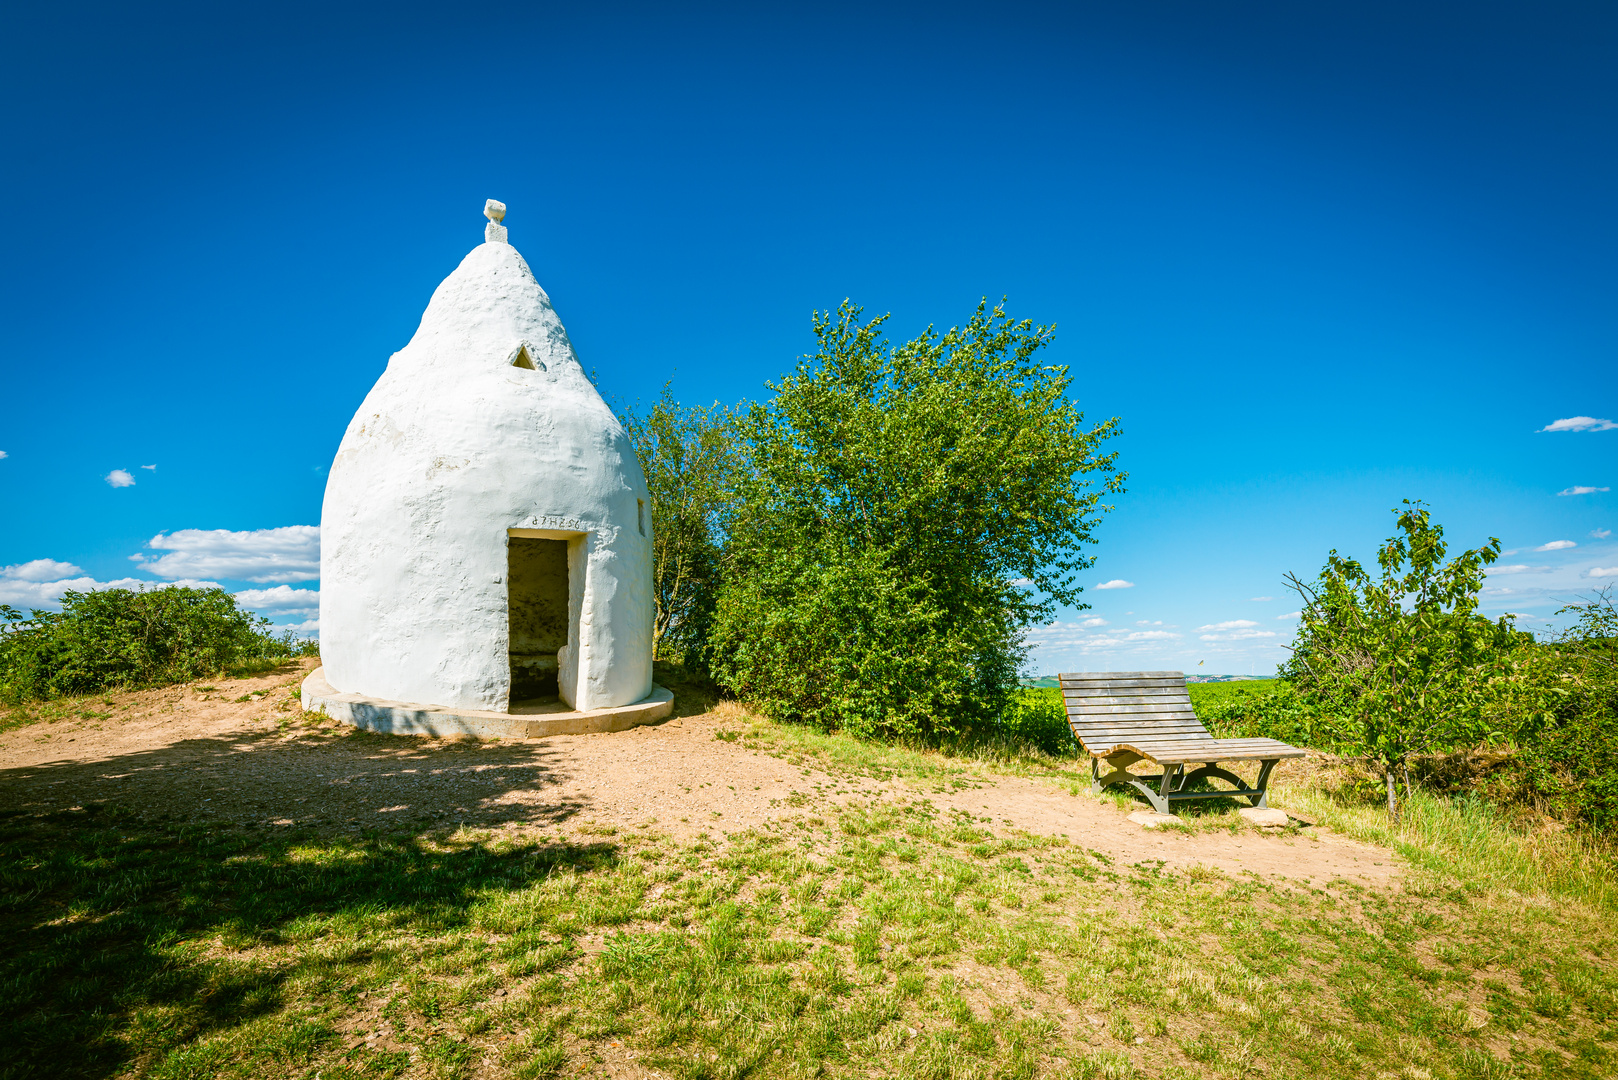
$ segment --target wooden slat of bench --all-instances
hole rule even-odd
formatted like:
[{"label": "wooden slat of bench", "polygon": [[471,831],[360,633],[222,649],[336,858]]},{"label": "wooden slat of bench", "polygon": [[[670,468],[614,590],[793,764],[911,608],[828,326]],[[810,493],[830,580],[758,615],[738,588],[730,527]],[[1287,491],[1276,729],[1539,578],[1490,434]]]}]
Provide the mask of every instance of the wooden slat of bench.
[{"label": "wooden slat of bench", "polygon": [[1163,733],[1177,731],[1204,732],[1205,728],[1194,715],[1189,713],[1175,716],[1129,716],[1068,718],[1069,726],[1072,731],[1111,731],[1129,733]]},{"label": "wooden slat of bench", "polygon": [[1070,698],[1097,696],[1126,696],[1143,697],[1172,696],[1188,696],[1188,692],[1183,684],[1141,687],[1135,686],[1116,686],[1109,684],[1092,684],[1088,685],[1066,685],[1061,688],[1063,695]]},{"label": "wooden slat of bench", "polygon": [[1199,738],[1193,735],[1189,736],[1183,733],[1175,733],[1159,735],[1135,734],[1114,735],[1086,740],[1098,744],[1111,740],[1116,745],[1127,743],[1140,746],[1152,745],[1168,747],[1176,747],[1195,744],[1205,746],[1215,741],[1210,736]]},{"label": "wooden slat of bench", "polygon": [[1114,672],[1078,672],[1060,673],[1057,678],[1064,679],[1095,679],[1100,680],[1111,679],[1156,678],[1185,679],[1183,672],[1177,671],[1118,671]]},{"label": "wooden slat of bench", "polygon": [[1192,712],[1167,716],[1159,714],[1069,717],[1069,726],[1074,729],[1099,727],[1111,729],[1148,731],[1187,726],[1200,730],[1204,727]]},{"label": "wooden slat of bench", "polygon": [[1162,724],[1193,723],[1198,722],[1194,712],[1189,710],[1172,712],[1158,711],[1142,713],[1121,712],[1115,713],[1069,714],[1068,719],[1069,725],[1101,723],[1114,726],[1150,728]]},{"label": "wooden slat of bench", "polygon": [[[1124,740],[1114,745],[1109,752],[1129,751],[1161,764],[1178,764],[1220,761],[1257,760],[1304,757],[1306,752],[1274,740],[1255,739],[1251,740],[1211,740],[1191,742],[1177,742],[1150,740]],[[1108,756],[1093,750],[1092,756]]]},{"label": "wooden slat of bench", "polygon": [[1210,732],[1199,724],[1069,724],[1068,729],[1076,735],[1104,738],[1115,736],[1120,738],[1126,735],[1183,735],[1187,738],[1200,738]]},{"label": "wooden slat of bench", "polygon": [[1166,702],[1190,703],[1189,695],[1183,689],[1171,692],[1167,690],[1150,694],[1136,694],[1113,690],[1093,692],[1069,690],[1062,691],[1064,702],[1070,705],[1085,705],[1091,703],[1103,703],[1111,701],[1148,704]]},{"label": "wooden slat of bench", "polygon": [[1090,748],[1129,743],[1138,745],[1180,743],[1189,741],[1208,742],[1212,736],[1200,736],[1196,733],[1178,732],[1154,736],[1138,733],[1110,733],[1085,733],[1078,736],[1081,743]]},{"label": "wooden slat of bench", "polygon": [[1149,680],[1073,681],[1064,680],[1059,684],[1063,690],[1082,690],[1102,688],[1126,688],[1132,690],[1147,690],[1183,688],[1185,684],[1179,680],[1163,679],[1153,679]]},{"label": "wooden slat of bench", "polygon": [[1152,731],[1176,728],[1190,724],[1193,730],[1202,730],[1203,726],[1191,712],[1166,716],[1160,714],[1144,715],[1128,715],[1080,717],[1068,717],[1069,727],[1075,729],[1101,727],[1109,729],[1132,731]]},{"label": "wooden slat of bench", "polygon": [[1068,709],[1068,716],[1078,717],[1085,716],[1196,716],[1197,711],[1187,704],[1101,704],[1090,709]]},{"label": "wooden slat of bench", "polygon": [[1166,737],[1143,735],[1140,741],[1150,741],[1164,746],[1175,745],[1207,747],[1211,743],[1225,749],[1242,750],[1257,748],[1261,749],[1287,746],[1287,744],[1265,738],[1211,739],[1188,739],[1180,737]]},{"label": "wooden slat of bench", "polygon": [[1096,720],[1088,722],[1070,721],[1070,730],[1077,732],[1110,732],[1152,734],[1162,734],[1181,731],[1196,733],[1206,731],[1205,727],[1192,716],[1182,719],[1164,720],[1153,723]]}]

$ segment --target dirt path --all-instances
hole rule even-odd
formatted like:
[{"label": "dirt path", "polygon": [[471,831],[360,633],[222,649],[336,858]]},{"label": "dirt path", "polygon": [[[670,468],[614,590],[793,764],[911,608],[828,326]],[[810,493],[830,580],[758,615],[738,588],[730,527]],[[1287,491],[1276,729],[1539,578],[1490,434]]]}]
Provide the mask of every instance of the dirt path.
[{"label": "dirt path", "polygon": [[1068,793],[1042,781],[989,774],[978,787],[941,794],[900,779],[884,781],[830,774],[715,737],[728,721],[710,712],[617,733],[498,743],[445,742],[291,724],[297,705],[288,695],[313,661],[269,676],[110,696],[113,704],[86,706],[87,715],[0,732],[0,812],[46,813],[105,802],[155,820],[257,827],[299,826],[323,830],[416,829],[457,825],[528,833],[650,823],[678,837],[744,830],[770,820],[801,816],[815,806],[878,799],[927,799],[941,810],[957,809],[999,827],[1060,836],[1126,864],[1155,859],[1175,868],[1202,865],[1233,874],[1250,872],[1321,883],[1339,877],[1365,885],[1386,882],[1399,872],[1393,854],[1313,827],[1297,837],[1144,831],[1113,805]]}]

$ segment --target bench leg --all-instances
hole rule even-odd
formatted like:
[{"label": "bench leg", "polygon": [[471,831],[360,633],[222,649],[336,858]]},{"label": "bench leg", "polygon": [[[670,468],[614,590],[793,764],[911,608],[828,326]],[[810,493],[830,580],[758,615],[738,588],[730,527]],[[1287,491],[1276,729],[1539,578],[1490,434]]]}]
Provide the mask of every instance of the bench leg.
[{"label": "bench leg", "polygon": [[1178,788],[1174,780],[1185,766],[1178,764],[1168,764],[1163,766],[1159,794],[1154,798],[1148,790],[1147,795],[1157,813],[1166,815],[1172,813],[1167,797]]},{"label": "bench leg", "polygon": [[1270,759],[1262,761],[1259,775],[1254,786],[1255,795],[1251,796],[1253,806],[1259,808],[1267,808],[1267,787],[1270,776],[1279,759]]},{"label": "bench leg", "polygon": [[1159,814],[1171,814],[1167,795],[1182,785],[1175,784],[1175,779],[1182,765],[1165,766],[1161,777],[1146,777],[1145,780],[1159,780],[1161,790],[1155,791],[1141,779],[1127,771],[1127,765],[1143,759],[1137,754],[1121,754],[1107,760],[1110,771],[1103,775],[1100,771],[1101,759],[1092,758],[1092,794],[1100,795],[1105,788],[1117,784],[1124,784],[1133,788],[1143,795]]},{"label": "bench leg", "polygon": [[1116,783],[1130,783],[1134,775],[1127,772],[1127,766],[1142,759],[1139,755],[1129,752],[1121,752],[1104,760],[1110,771],[1103,775],[1100,771],[1103,759],[1092,757],[1092,779],[1091,794],[1099,796],[1106,787]]},{"label": "bench leg", "polygon": [[[1169,802],[1164,796],[1164,792],[1155,791],[1147,784],[1127,773],[1122,773],[1123,778],[1115,782],[1123,783],[1133,788],[1146,798],[1157,813],[1167,815],[1172,813]],[[1167,774],[1171,773],[1171,769],[1166,769],[1162,785],[1166,788],[1169,782]],[[1146,779],[1159,779],[1153,776]]]}]

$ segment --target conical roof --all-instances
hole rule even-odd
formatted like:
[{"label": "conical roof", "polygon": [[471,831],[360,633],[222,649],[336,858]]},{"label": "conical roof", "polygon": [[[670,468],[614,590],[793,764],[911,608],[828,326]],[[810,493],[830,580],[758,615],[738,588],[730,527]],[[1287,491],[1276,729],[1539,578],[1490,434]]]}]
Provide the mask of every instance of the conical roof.
[{"label": "conical roof", "polygon": [[492,238],[471,251],[435,291],[411,341],[393,357],[349,425],[329,475],[322,519],[322,650],[330,683],[340,691],[466,708],[505,708],[510,697],[506,650],[506,540],[511,530],[549,530],[589,539],[577,575],[589,578],[582,616],[602,639],[580,643],[577,708],[631,703],[650,691],[650,536],[644,479],[624,429],[587,378],[549,298],[499,225],[490,225]]}]

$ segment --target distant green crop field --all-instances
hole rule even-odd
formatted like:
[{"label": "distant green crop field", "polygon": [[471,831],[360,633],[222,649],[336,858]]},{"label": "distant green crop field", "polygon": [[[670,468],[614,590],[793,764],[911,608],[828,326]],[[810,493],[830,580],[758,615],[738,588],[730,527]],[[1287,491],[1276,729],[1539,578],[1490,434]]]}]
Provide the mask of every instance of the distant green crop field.
[{"label": "distant green crop field", "polygon": [[1187,686],[1194,707],[1221,705],[1245,699],[1273,694],[1281,684],[1280,680],[1272,678],[1215,683],[1192,683]]},{"label": "distant green crop field", "polygon": [[[1221,704],[1243,698],[1273,693],[1279,685],[1279,679],[1269,678],[1216,683],[1190,683],[1189,689],[1193,703]],[[1045,676],[1023,681],[1024,689],[1056,689],[1059,685],[1057,676]]]}]

